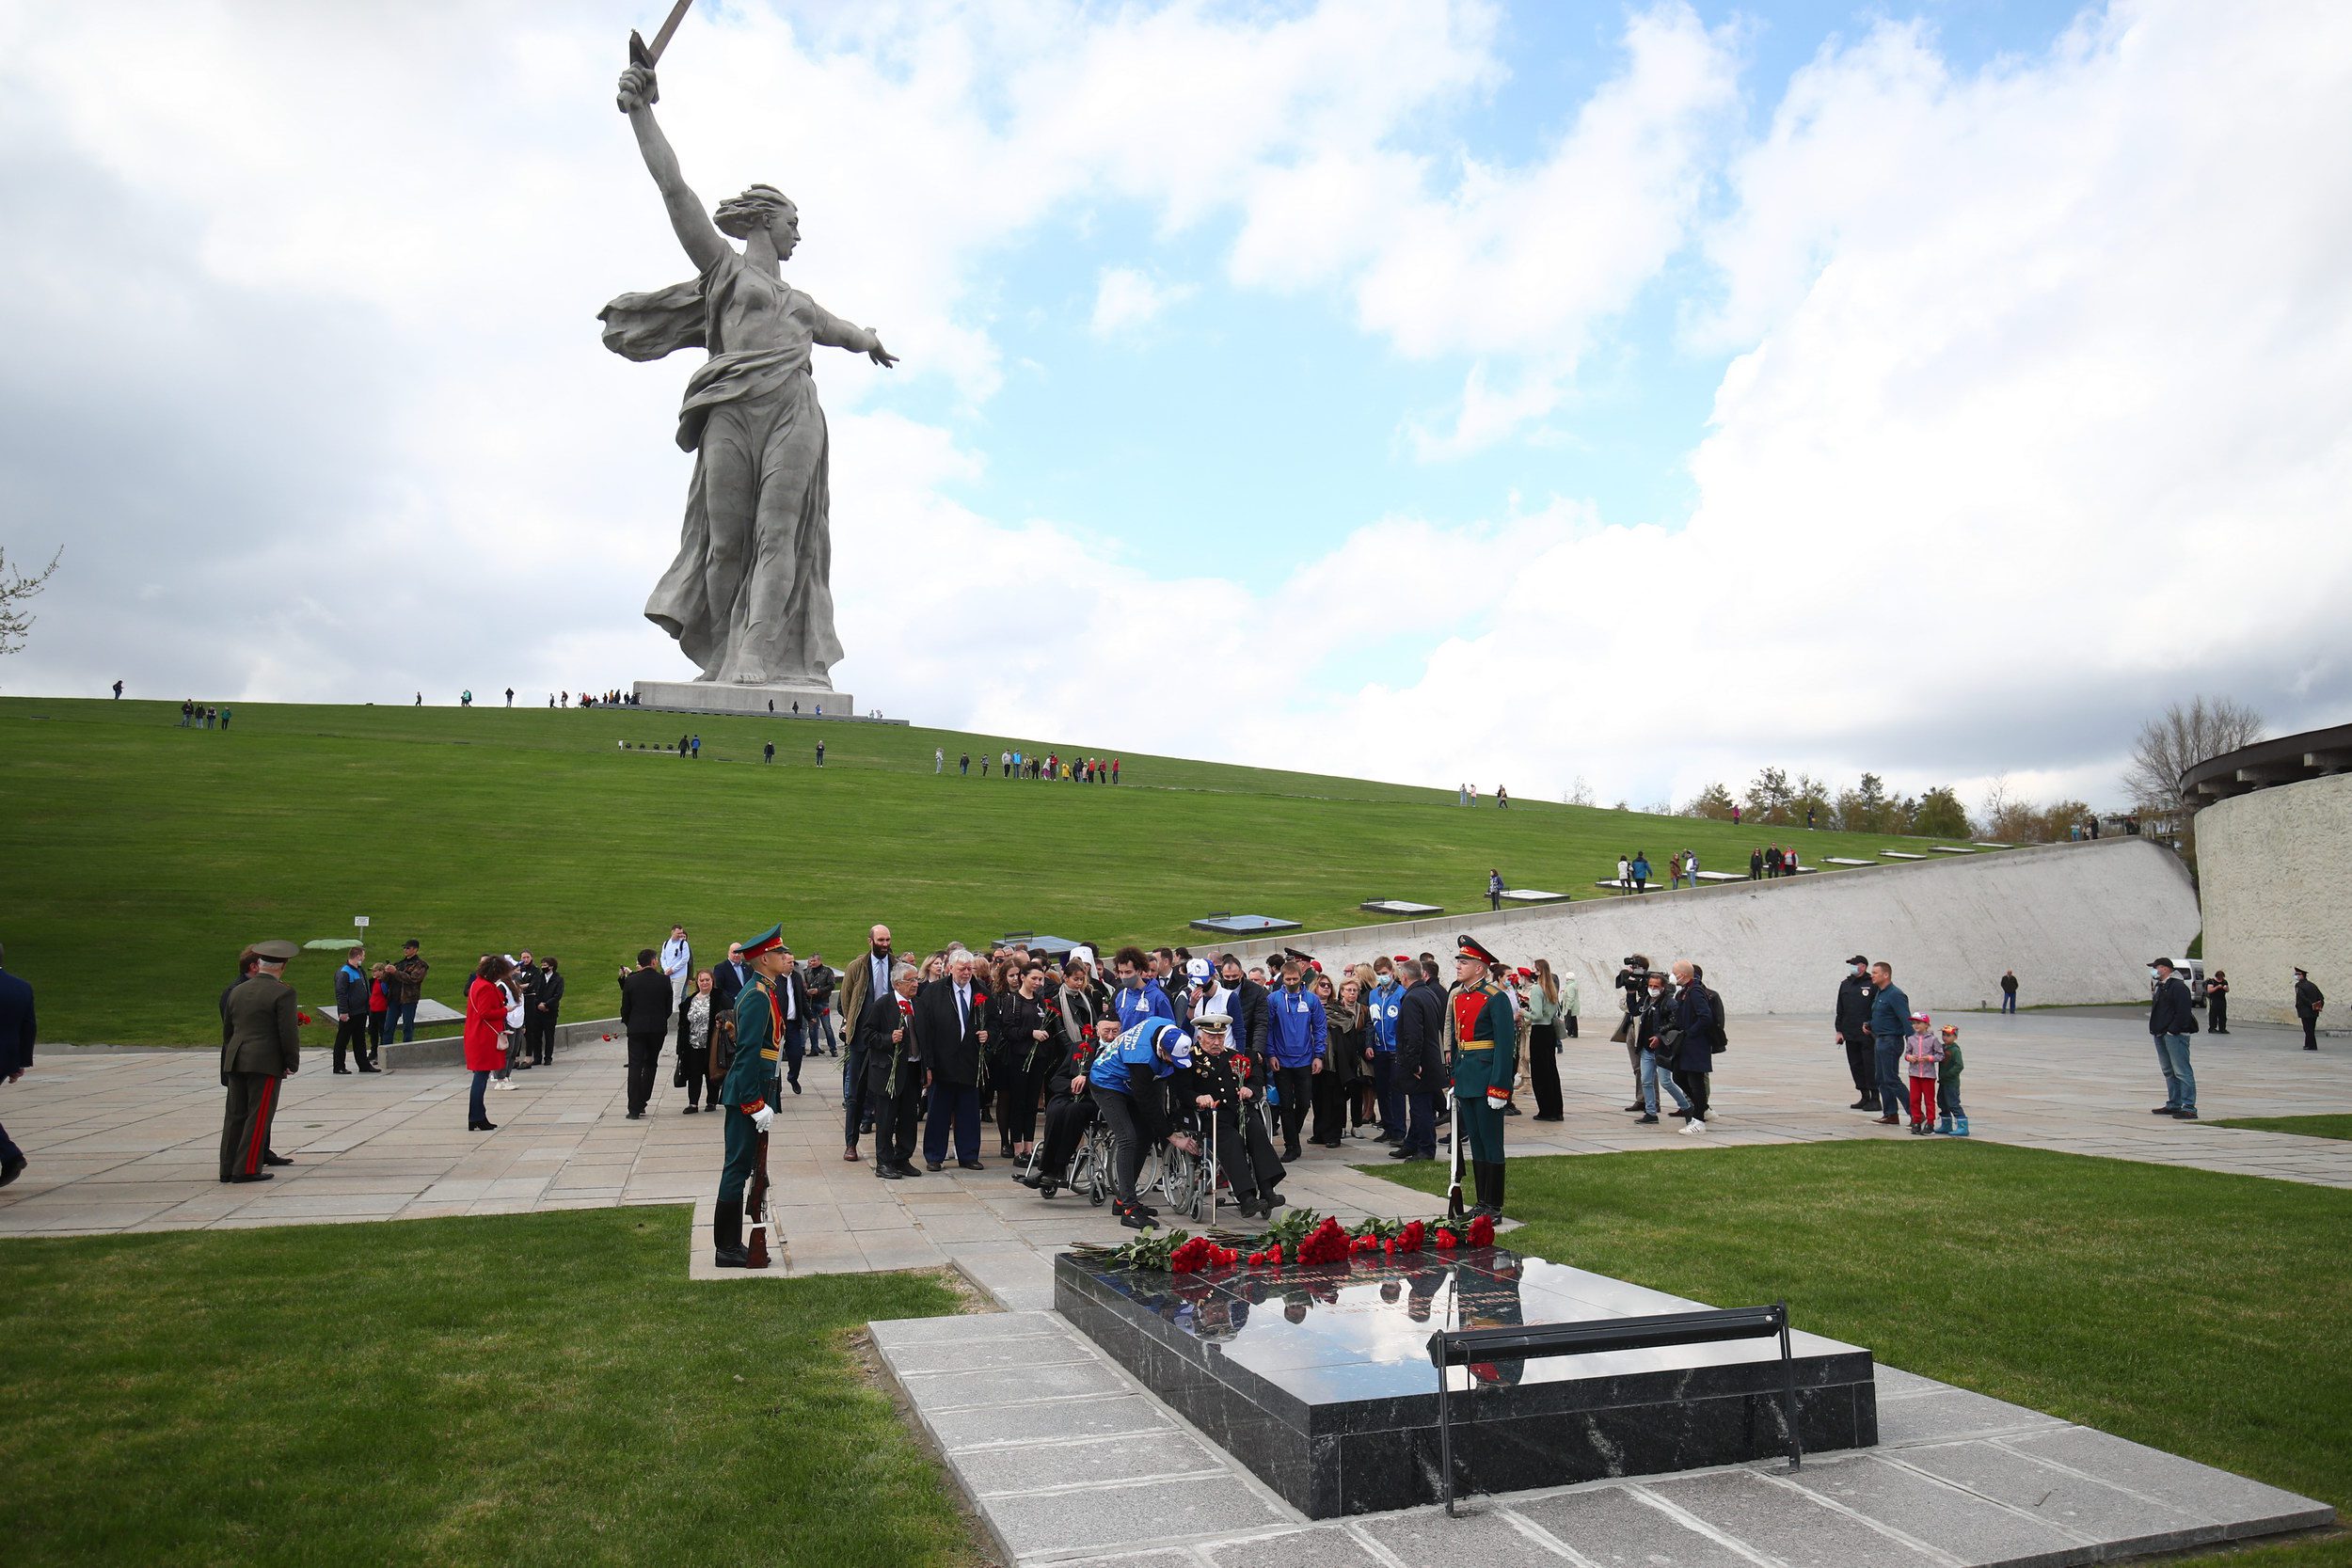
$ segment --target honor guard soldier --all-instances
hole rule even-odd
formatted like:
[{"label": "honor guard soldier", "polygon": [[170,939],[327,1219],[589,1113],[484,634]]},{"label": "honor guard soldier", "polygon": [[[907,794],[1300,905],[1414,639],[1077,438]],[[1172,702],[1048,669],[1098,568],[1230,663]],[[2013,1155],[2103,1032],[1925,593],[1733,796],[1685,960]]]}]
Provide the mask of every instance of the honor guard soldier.
[{"label": "honor guard soldier", "polygon": [[1462,936],[1457,942],[1456,979],[1449,993],[1446,1024],[1457,1135],[1466,1141],[1478,1201],[1470,1212],[1500,1218],[1504,1199],[1504,1106],[1508,1104],[1518,1063],[1516,1011],[1503,989],[1493,976],[1502,968],[1500,960],[1470,936]]},{"label": "honor guard soldier", "polygon": [[755,973],[736,1002],[736,1048],[721,1092],[725,1107],[724,1161],[713,1222],[715,1263],[722,1268],[748,1267],[749,1255],[743,1243],[744,1193],[757,1158],[759,1139],[774,1117],[771,1098],[781,1071],[785,1022],[777,988],[786,971],[787,954],[779,925],[741,944],[743,959]]},{"label": "honor guard soldier", "polygon": [[228,1037],[222,1053],[222,1074],[227,1092],[219,1166],[220,1180],[240,1183],[272,1180],[271,1173],[262,1168],[268,1153],[271,1124],[278,1104],[280,1079],[298,1070],[299,1027],[295,992],[282,978],[284,967],[300,950],[290,941],[271,941],[254,944],[255,972],[230,990],[222,1008]]}]

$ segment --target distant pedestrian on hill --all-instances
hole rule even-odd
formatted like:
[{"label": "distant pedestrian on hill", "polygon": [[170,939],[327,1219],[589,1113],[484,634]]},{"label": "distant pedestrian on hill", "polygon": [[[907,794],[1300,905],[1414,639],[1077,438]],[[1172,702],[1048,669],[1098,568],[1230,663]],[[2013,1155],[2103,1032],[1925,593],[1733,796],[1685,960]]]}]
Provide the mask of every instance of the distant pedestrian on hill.
[{"label": "distant pedestrian on hill", "polygon": [[763,744],[763,764],[772,764],[775,749],[772,741]]},{"label": "distant pedestrian on hill", "polygon": [[412,706],[421,707],[421,693],[420,689],[415,694]]},{"label": "distant pedestrian on hill", "polygon": [[2316,1026],[2319,1016],[2326,1004],[2324,993],[2310,978],[2306,971],[2297,966],[2294,971],[2295,980],[2293,998],[2296,1014],[2302,1025],[2304,1034],[2304,1050],[2317,1051]]},{"label": "distant pedestrian on hill", "polygon": [[1736,829],[1741,825],[1742,816],[1742,809],[1739,804],[1733,804],[1731,819]]},{"label": "distant pedestrian on hill", "polygon": [[819,768],[824,767],[825,755],[825,744],[821,739],[817,742],[815,749],[816,766]]},{"label": "distant pedestrian on hill", "polygon": [[1617,859],[1616,875],[1617,888],[1620,894],[1629,891],[1631,887],[1630,861],[1622,853]]},{"label": "distant pedestrian on hill", "polygon": [[971,754],[967,752],[961,752],[959,766],[960,776],[969,776],[971,765]]},{"label": "distant pedestrian on hill", "polygon": [[1504,884],[1498,868],[1490,869],[1487,889],[1491,911],[1499,911],[1504,888]]},{"label": "distant pedestrian on hill", "polygon": [[472,696],[469,689],[466,689],[461,693],[461,707],[469,709],[472,700]]},{"label": "distant pedestrian on hill", "polygon": [[1111,761],[1110,771],[1111,783],[1115,785],[1119,784],[1121,765],[1120,759],[1115,758]]},{"label": "distant pedestrian on hill", "polygon": [[230,725],[232,714],[230,708],[224,706],[219,710],[220,725],[221,730],[225,732]]},{"label": "distant pedestrian on hill", "polygon": [[1761,848],[1752,849],[1750,861],[1750,880],[1762,879],[1764,868],[1763,852]]},{"label": "distant pedestrian on hill", "polygon": [[1867,1031],[1870,1037],[1881,1113],[1878,1125],[1899,1125],[1905,1100],[1900,1074],[1901,1053],[1909,1032],[1910,1006],[1907,995],[1893,983],[1891,963],[1882,960],[1869,966],[1874,990]]},{"label": "distant pedestrian on hill", "polygon": [[1646,892],[1646,884],[1652,875],[1652,869],[1645,852],[1637,849],[1631,867],[1635,892],[1639,894]]},{"label": "distant pedestrian on hill", "polygon": [[2198,1119],[2195,1081],[2191,1064],[2190,1037],[2198,1029],[2187,987],[2176,974],[2170,958],[2161,957],[2153,963],[2156,981],[2148,1022],[2167,1091],[2167,1102],[2151,1113],[2188,1120]]},{"label": "distant pedestrian on hill", "polygon": [[1808,832],[1815,831],[1816,823],[1816,813],[1814,808],[1808,807],[1806,813],[1805,826]]},{"label": "distant pedestrian on hill", "polygon": [[935,748],[934,757],[935,761],[935,776],[944,772],[944,749]]},{"label": "distant pedestrian on hill", "polygon": [[194,710],[194,705],[192,700],[184,700],[181,705],[181,727],[190,727]]},{"label": "distant pedestrian on hill", "polygon": [[1682,852],[1675,851],[1670,854],[1669,863],[1670,871],[1670,891],[1678,890],[1681,884],[1684,865]]},{"label": "distant pedestrian on hill", "polygon": [[[36,1040],[36,1013],[34,990],[28,982],[10,973],[0,962],[0,1084],[14,1085],[32,1065]],[[0,1126],[0,1188],[15,1180],[27,1166],[28,1159]]]},{"label": "distant pedestrian on hill", "polygon": [[2000,1011],[2004,1014],[2014,1014],[2017,1010],[2017,997],[2019,983],[2012,969],[2006,970],[1999,983],[2002,998]]},{"label": "distant pedestrian on hill", "polygon": [[118,679],[112,684],[113,698],[118,701],[121,698],[124,689],[123,680]]},{"label": "distant pedestrian on hill", "polygon": [[1498,809],[1507,809],[1509,804],[1509,799],[1507,787],[1499,784],[1496,793],[1496,798]]},{"label": "distant pedestrian on hill", "polygon": [[514,689],[508,687],[504,693],[506,707],[512,709],[514,698]]}]

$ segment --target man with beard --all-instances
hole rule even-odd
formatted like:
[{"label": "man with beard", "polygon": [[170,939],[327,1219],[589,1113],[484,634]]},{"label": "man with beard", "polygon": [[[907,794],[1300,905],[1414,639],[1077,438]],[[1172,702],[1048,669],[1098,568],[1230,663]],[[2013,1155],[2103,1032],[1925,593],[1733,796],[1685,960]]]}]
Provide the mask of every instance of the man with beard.
[{"label": "man with beard", "polygon": [[869,952],[851,960],[843,970],[838,996],[841,1028],[846,1035],[856,1034],[860,1010],[867,1000],[884,998],[893,986],[894,960],[890,927],[878,924],[869,928]]},{"label": "man with beard", "polygon": [[1880,1110],[1873,1038],[1869,1028],[1875,988],[1867,956],[1857,954],[1849,960],[1852,970],[1840,982],[1835,1005],[1834,1028],[1836,1041],[1843,1047],[1858,1099],[1849,1109],[1863,1111]]}]

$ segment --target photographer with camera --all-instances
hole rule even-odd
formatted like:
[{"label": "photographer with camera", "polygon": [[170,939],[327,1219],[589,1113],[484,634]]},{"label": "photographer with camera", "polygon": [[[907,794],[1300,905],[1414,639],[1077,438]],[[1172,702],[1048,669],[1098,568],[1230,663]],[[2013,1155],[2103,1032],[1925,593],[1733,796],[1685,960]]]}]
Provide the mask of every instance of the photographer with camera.
[{"label": "photographer with camera", "polygon": [[1612,1037],[1627,1047],[1633,1084],[1634,1101],[1624,1109],[1632,1114],[1644,1110],[1642,1043],[1639,1028],[1641,1015],[1648,1000],[1649,961],[1645,955],[1634,954],[1625,958],[1613,984],[1619,993],[1623,1016]]}]

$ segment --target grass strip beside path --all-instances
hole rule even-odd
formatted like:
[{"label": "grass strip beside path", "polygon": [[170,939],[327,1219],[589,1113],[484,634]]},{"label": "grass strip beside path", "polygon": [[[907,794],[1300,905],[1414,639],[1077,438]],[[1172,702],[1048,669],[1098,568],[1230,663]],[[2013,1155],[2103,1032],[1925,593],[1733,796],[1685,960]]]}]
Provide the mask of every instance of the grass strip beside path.
[{"label": "grass strip beside path", "polygon": [[2214,1121],[2213,1126],[2341,1140],[2352,1140],[2352,1114],[2335,1114],[2289,1117],[2232,1118]]},{"label": "grass strip beside path", "polygon": [[[1925,1143],[1840,1143],[1512,1160],[1508,1211],[1526,1223],[1507,1243],[1534,1255],[1726,1307],[1787,1299],[1799,1327],[1871,1349],[1883,1363],[1970,1388],[2319,1498],[2352,1516],[2352,1363],[2341,1342],[2352,1311],[2352,1191],[1952,1140]],[[2246,1568],[2352,1564],[2352,1536],[2229,1556]],[[1443,1164],[1377,1170],[1424,1193],[1444,1190]]]},{"label": "grass strip beside path", "polygon": [[0,1337],[9,1359],[0,1388],[0,1556],[14,1563],[335,1564],[787,1563],[826,1568],[941,1568],[971,1560],[976,1548],[937,1469],[885,1395],[864,1384],[844,1340],[868,1320],[953,1312],[958,1299],[938,1280],[907,1274],[694,1285],[684,1277],[680,1210],[641,1207],[521,1215],[0,1243]]}]

